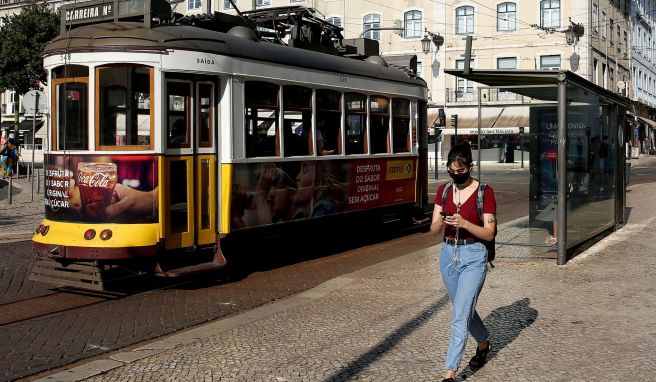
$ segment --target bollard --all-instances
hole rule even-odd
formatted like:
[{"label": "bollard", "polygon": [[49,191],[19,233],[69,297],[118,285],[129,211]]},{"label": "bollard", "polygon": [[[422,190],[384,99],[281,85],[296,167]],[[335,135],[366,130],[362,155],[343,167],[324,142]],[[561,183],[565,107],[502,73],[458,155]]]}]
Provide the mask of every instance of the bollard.
[{"label": "bollard", "polygon": [[11,204],[12,204],[13,185],[13,177],[10,176],[9,179],[8,197],[8,203]]},{"label": "bollard", "polygon": [[40,170],[37,169],[36,173],[37,177],[37,194],[41,193],[40,192]]}]

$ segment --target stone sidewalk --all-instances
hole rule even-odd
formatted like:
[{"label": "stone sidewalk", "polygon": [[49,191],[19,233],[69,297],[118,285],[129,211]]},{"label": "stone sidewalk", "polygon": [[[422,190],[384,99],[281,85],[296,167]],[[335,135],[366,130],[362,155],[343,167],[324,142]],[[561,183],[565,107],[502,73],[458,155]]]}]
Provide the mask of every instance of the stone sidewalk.
[{"label": "stone sidewalk", "polygon": [[9,201],[8,195],[9,187],[8,179],[4,179],[0,180],[0,244],[3,243],[27,240],[31,239],[37,225],[41,222],[44,217],[44,208],[43,203],[44,197],[43,188],[42,186],[37,194],[37,188],[36,177],[34,177],[34,196],[32,201],[32,187],[30,181],[25,175],[13,179],[12,205]]},{"label": "stone sidewalk", "polygon": [[[449,335],[450,306],[437,269],[437,246],[335,278],[310,290],[225,319],[216,321],[44,377],[39,381],[69,381],[87,379],[94,381],[440,381]],[[656,332],[656,263],[654,257],[656,242],[644,238],[653,237],[654,210],[643,206],[656,206],[656,188],[651,184],[632,185],[627,193],[630,218],[626,226],[596,244],[564,266],[557,266],[554,259],[516,257],[517,247],[505,246],[498,249],[496,267],[489,275],[479,301],[478,309],[492,333],[494,350],[490,362],[478,371],[464,370],[458,377],[473,381],[643,381],[652,380],[656,362],[653,352]],[[471,338],[462,365],[473,353],[474,344]]]}]

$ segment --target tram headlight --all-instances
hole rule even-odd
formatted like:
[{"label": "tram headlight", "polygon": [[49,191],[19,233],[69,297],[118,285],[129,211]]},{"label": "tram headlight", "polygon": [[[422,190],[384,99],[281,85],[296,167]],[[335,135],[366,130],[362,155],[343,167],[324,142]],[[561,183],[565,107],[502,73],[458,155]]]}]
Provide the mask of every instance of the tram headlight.
[{"label": "tram headlight", "polygon": [[40,227],[40,233],[43,237],[44,236],[48,233],[49,229],[49,227],[48,225],[44,225]]},{"label": "tram headlight", "polygon": [[93,229],[89,229],[84,232],[84,239],[86,240],[90,240],[94,238],[96,234],[96,231]]},{"label": "tram headlight", "polygon": [[100,234],[100,239],[105,241],[110,239],[112,236],[112,231],[109,229],[104,229]]}]

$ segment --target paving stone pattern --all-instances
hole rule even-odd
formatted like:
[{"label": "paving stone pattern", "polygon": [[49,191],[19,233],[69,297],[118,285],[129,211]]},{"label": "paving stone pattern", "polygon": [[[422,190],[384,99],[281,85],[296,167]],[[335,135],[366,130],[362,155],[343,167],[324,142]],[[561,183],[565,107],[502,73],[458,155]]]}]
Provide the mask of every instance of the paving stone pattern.
[{"label": "paving stone pattern", "polygon": [[[210,336],[116,368],[89,380],[98,381],[432,381],[440,378],[449,336],[449,303],[439,277],[435,251],[427,250],[420,256],[408,256],[408,261],[354,279],[345,286],[312,301]],[[656,264],[653,260],[656,242],[644,239],[653,237],[653,210],[633,207],[629,224],[563,267],[556,266],[553,259],[500,259],[488,278],[477,308],[492,333],[494,349],[490,363],[476,372],[466,369],[458,376],[473,381],[652,381],[656,363],[653,353],[656,333],[655,303]],[[637,185],[630,194],[629,205],[656,206],[656,192],[647,185]],[[462,367],[472,354],[475,345],[470,338]]]}]

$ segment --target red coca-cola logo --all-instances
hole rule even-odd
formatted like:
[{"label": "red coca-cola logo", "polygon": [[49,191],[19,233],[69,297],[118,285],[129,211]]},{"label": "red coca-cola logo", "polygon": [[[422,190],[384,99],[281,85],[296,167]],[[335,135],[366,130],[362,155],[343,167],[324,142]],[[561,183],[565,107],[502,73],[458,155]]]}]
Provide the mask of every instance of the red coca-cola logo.
[{"label": "red coca-cola logo", "polygon": [[95,173],[91,175],[81,174],[78,175],[79,184],[80,186],[97,187],[107,188],[110,184],[111,179],[110,174],[104,173]]}]

